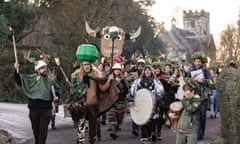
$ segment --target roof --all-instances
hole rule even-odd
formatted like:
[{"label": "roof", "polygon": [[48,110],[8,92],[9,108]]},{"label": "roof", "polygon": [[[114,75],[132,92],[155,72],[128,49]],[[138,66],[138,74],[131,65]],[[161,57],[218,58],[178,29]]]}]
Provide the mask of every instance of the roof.
[{"label": "roof", "polygon": [[169,52],[169,56],[171,56],[171,58],[179,58],[180,55],[185,54],[188,60],[191,60],[190,55],[195,52],[199,52],[203,53],[211,58],[216,58],[216,48],[214,42],[213,37],[211,34],[205,35],[197,35],[193,33],[186,30],[175,27],[171,27],[173,28],[169,31],[164,30],[160,36],[160,37],[167,45],[168,46],[167,51]]}]

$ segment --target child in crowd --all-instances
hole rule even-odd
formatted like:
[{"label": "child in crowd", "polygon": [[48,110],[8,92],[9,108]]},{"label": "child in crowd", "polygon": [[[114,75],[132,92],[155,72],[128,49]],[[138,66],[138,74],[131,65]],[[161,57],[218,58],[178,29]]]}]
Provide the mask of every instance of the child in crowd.
[{"label": "child in crowd", "polygon": [[198,123],[200,114],[200,110],[199,107],[201,103],[201,99],[199,95],[195,94],[196,86],[191,80],[187,80],[183,87],[184,92],[184,96],[178,98],[181,100],[183,107],[182,113],[181,113],[179,117],[176,113],[171,113],[169,114],[172,119],[180,119],[178,120],[177,133],[176,144],[185,144],[187,141],[187,144],[197,144],[198,132]]}]

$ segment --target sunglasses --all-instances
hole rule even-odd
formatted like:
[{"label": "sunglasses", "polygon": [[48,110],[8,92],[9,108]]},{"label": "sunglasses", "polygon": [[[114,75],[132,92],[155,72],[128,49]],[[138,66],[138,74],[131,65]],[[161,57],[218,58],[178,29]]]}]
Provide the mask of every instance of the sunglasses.
[{"label": "sunglasses", "polygon": [[138,67],[145,67],[145,65],[143,64],[138,64]]},{"label": "sunglasses", "polygon": [[84,63],[81,65],[86,66],[90,66],[90,63]]}]

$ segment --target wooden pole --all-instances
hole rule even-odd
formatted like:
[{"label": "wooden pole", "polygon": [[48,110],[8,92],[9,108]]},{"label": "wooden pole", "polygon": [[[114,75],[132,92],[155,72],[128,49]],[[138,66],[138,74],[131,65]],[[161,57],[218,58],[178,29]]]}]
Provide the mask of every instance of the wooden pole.
[{"label": "wooden pole", "polygon": [[66,81],[69,86],[71,85],[71,83],[68,78],[66,74],[61,66],[59,66],[61,71],[63,74]]},{"label": "wooden pole", "polygon": [[112,71],[113,64],[114,52],[114,39],[115,41],[114,37],[112,40],[112,49],[111,62],[111,69]]},{"label": "wooden pole", "polygon": [[71,83],[64,71],[61,65],[60,59],[57,57],[54,58],[54,59],[57,66],[59,66],[59,67],[61,71],[64,76],[65,80],[70,87]]},{"label": "wooden pole", "polygon": [[14,50],[15,62],[18,63],[17,52],[15,38],[14,33],[14,29],[10,26],[9,25],[9,30],[12,34],[13,48]]}]

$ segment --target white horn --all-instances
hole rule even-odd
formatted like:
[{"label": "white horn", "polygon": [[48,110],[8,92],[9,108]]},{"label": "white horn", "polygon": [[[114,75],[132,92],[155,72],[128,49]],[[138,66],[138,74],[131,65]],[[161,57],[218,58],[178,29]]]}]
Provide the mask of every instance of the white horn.
[{"label": "white horn", "polygon": [[130,38],[131,40],[137,38],[141,33],[141,26],[139,26],[137,31],[134,33],[130,33]]},{"label": "white horn", "polygon": [[85,21],[85,25],[86,31],[90,36],[96,37],[96,31],[91,28],[90,27],[87,21]]}]

